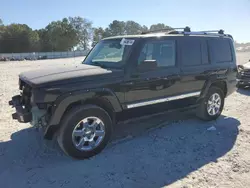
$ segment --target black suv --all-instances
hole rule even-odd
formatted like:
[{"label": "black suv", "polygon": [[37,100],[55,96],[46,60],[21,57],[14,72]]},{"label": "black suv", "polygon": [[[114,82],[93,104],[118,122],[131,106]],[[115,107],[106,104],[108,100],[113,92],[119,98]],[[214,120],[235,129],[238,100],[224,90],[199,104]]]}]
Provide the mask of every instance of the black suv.
[{"label": "black suv", "polygon": [[102,40],[91,50],[83,62],[76,66],[64,66],[21,73],[19,77],[19,87],[21,94],[13,97],[9,104],[15,107],[16,111],[11,117],[23,123],[29,122],[33,125],[43,128],[45,139],[51,139],[55,132],[60,146],[65,153],[73,157],[81,159],[90,157],[95,155],[103,150],[111,138],[113,127],[123,115],[132,110],[134,115],[143,113],[144,107],[149,107],[153,109],[156,105],[177,107],[181,106],[195,106],[197,110],[197,116],[205,121],[213,120],[219,117],[223,109],[224,99],[236,89],[236,77],[237,73],[236,58],[232,36],[224,34],[223,30],[214,31],[193,32],[187,27],[180,31],[176,29],[155,31],[136,35],[109,37]]}]

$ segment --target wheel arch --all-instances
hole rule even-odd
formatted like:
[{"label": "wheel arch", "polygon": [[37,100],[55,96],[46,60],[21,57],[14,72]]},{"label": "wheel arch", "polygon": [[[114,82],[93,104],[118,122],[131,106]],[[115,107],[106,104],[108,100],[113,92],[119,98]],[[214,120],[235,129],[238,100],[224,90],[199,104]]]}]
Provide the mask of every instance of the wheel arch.
[{"label": "wheel arch", "polygon": [[122,107],[118,99],[115,94],[111,91],[106,89],[100,89],[102,90],[88,91],[83,93],[83,92],[74,93],[67,96],[61,97],[56,101],[52,115],[52,116],[48,125],[44,133],[44,137],[47,139],[52,139],[53,136],[60,126],[61,121],[64,115],[74,107],[80,105],[90,105],[90,104],[98,106],[104,109],[109,115],[113,123],[115,123],[116,122],[115,113],[118,112],[122,111]]},{"label": "wheel arch", "polygon": [[210,87],[214,86],[220,88],[223,92],[225,97],[227,94],[227,90],[228,90],[227,88],[227,84],[225,80],[221,80],[219,81],[213,82],[210,86]]},{"label": "wheel arch", "polygon": [[200,94],[200,99],[205,97],[210,87],[214,86],[219,88],[223,91],[225,98],[227,95],[228,90],[227,85],[227,81],[223,79],[219,80],[210,80],[206,81],[202,89],[201,96]]}]

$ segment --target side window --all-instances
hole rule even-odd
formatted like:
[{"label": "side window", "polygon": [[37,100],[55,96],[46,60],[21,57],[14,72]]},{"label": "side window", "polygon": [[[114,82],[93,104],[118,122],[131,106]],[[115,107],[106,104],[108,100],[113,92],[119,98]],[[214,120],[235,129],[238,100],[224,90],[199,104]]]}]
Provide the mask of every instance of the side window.
[{"label": "side window", "polygon": [[167,40],[163,41],[150,41],[145,44],[140,54],[138,61],[139,65],[142,61],[147,60],[156,60],[157,62],[158,67],[168,67],[175,66],[175,61],[176,63],[175,56],[176,58],[175,47],[175,41],[170,40]]},{"label": "side window", "polygon": [[228,62],[232,61],[232,54],[230,44],[228,39],[218,38],[216,39],[210,39],[208,43],[209,43],[209,47],[213,52],[214,56],[214,60],[218,63]]},{"label": "side window", "polygon": [[201,53],[201,43],[199,39],[197,38],[189,37],[191,38],[186,38],[180,41],[181,45],[181,56],[182,66],[190,66],[201,65],[202,60]]}]

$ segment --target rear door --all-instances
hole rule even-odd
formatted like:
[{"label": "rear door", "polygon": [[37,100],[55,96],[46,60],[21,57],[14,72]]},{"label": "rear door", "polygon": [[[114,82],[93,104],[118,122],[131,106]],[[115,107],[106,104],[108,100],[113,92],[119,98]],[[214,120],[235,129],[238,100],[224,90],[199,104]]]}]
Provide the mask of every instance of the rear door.
[{"label": "rear door", "polygon": [[195,93],[198,95],[201,91],[207,78],[206,76],[211,70],[211,60],[210,62],[208,47],[207,42],[205,37],[197,37],[187,36],[182,38],[178,41],[180,49],[181,74],[181,80],[180,82],[182,90],[185,93]]},{"label": "rear door", "polygon": [[[138,59],[134,62],[135,66],[133,70],[131,70],[124,84],[126,89],[125,90],[125,96],[126,108],[132,108],[165,102],[167,101],[166,97],[175,95],[178,87],[179,87],[179,78],[180,70],[178,66],[177,59],[177,54],[176,41],[170,38],[164,39],[155,38],[153,39],[148,39],[142,46],[141,50],[140,50]],[[151,71],[143,72],[138,72],[136,68],[143,60],[157,60],[157,69]]]}]

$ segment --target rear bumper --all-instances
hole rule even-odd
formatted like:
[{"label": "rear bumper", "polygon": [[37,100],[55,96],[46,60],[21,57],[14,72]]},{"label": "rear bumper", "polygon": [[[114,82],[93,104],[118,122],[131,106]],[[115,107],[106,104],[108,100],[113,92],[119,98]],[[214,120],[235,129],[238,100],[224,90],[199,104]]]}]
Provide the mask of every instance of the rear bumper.
[{"label": "rear bumper", "polygon": [[12,114],[12,119],[17,120],[18,120],[18,122],[22,123],[26,123],[31,122],[32,118],[32,116],[31,112],[27,111],[27,109],[25,109],[21,103],[21,96],[19,95],[17,95],[11,98],[13,99],[10,102],[9,100],[9,105],[13,107],[14,109],[15,107],[16,112]]}]

